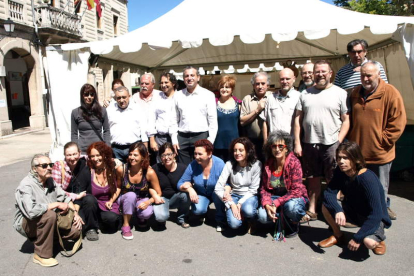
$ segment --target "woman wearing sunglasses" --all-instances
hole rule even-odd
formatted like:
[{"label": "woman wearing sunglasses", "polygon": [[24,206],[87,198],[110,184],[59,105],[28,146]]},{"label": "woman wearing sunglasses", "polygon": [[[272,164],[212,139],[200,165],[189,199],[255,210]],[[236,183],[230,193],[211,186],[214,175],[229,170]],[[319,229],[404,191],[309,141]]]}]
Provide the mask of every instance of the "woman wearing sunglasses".
[{"label": "woman wearing sunglasses", "polygon": [[160,204],[154,205],[154,210],[155,218],[162,228],[165,228],[165,223],[169,216],[169,209],[173,209],[177,208],[177,223],[185,229],[190,227],[190,225],[184,221],[187,215],[188,215],[191,202],[187,193],[178,191],[177,184],[186,169],[185,165],[181,163],[177,163],[175,159],[176,155],[172,144],[168,142],[160,146],[158,151],[161,162],[154,165],[153,168],[156,173],[159,180],[162,196],[162,203]]},{"label": "woman wearing sunglasses", "polygon": [[265,152],[267,160],[263,171],[262,184],[260,189],[261,201],[261,206],[259,209],[259,222],[265,224],[275,222],[283,216],[287,225],[285,228],[287,234],[286,237],[293,237],[298,233],[299,227],[299,222],[306,213],[306,205],[308,201],[307,191],[302,182],[302,170],[300,162],[292,152],[292,137],[288,133],[281,131],[276,131],[269,134],[265,148]]},{"label": "woman wearing sunglasses", "polygon": [[110,131],[106,109],[99,104],[95,88],[89,84],[84,84],[80,91],[81,105],[73,110],[71,116],[71,141],[78,144],[82,154],[85,154],[89,145],[95,142],[102,141],[109,145],[110,145]]},{"label": "woman wearing sunglasses", "polygon": [[[123,171],[122,166],[115,167],[115,163],[112,157],[112,149],[103,142],[95,142],[87,148],[88,159],[87,163],[91,171],[91,193],[97,200],[95,216],[95,221],[100,221],[102,226],[106,232],[113,233],[119,229],[121,222],[121,216],[117,199],[120,193],[120,187]],[[99,228],[97,224],[95,229]]]},{"label": "woman wearing sunglasses", "polygon": [[[248,220],[249,225],[249,233],[253,234],[257,217],[258,200],[257,193],[260,183],[261,169],[262,165],[256,156],[254,144],[246,137],[235,138],[231,143],[230,148],[230,160],[226,164],[215,187],[215,192],[224,202],[226,206],[226,214],[228,225],[233,229],[239,228],[242,224],[242,219]],[[226,185],[227,183],[231,186]],[[231,189],[231,194],[229,193]]]}]

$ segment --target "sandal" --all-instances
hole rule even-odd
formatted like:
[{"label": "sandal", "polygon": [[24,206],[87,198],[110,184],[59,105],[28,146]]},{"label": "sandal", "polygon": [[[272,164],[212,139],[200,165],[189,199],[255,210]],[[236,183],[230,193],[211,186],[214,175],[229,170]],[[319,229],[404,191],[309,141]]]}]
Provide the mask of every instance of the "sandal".
[{"label": "sandal", "polygon": [[319,214],[308,211],[306,211],[306,213],[310,218],[311,221],[316,221],[318,216],[318,215]]}]

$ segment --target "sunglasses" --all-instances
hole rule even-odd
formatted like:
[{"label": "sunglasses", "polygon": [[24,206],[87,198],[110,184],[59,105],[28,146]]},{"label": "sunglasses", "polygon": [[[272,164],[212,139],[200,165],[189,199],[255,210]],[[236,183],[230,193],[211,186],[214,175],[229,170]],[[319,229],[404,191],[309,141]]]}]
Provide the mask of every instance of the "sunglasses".
[{"label": "sunglasses", "polygon": [[95,95],[95,93],[91,92],[87,93],[83,93],[83,96],[86,97],[91,96],[89,97],[94,97]]},{"label": "sunglasses", "polygon": [[39,164],[35,166],[38,167],[43,167],[41,168],[45,169],[49,166],[51,169],[53,167],[54,163],[42,163],[44,164]]},{"label": "sunglasses", "polygon": [[162,158],[172,157],[173,155],[173,153],[168,153],[166,154],[162,154],[161,157]]},{"label": "sunglasses", "polygon": [[272,143],[271,148],[274,149],[278,148],[280,150],[284,150],[282,149],[287,148],[287,145],[281,144],[273,144]]}]

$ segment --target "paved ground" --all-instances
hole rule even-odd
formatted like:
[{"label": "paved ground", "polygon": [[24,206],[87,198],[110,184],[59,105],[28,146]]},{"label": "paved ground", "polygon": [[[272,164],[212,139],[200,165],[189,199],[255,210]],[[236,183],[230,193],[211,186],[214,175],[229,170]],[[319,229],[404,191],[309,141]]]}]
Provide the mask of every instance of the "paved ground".
[{"label": "paved ground", "polygon": [[[326,224],[321,221],[316,221],[307,226],[302,226],[299,237],[282,242],[274,242],[268,233],[262,231],[253,236],[246,234],[244,230],[216,233],[214,226],[209,223],[192,227],[185,230],[168,220],[166,231],[156,231],[152,229],[142,232],[133,230],[134,240],[130,241],[123,240],[119,232],[115,234],[100,234],[99,242],[90,242],[84,239],[83,248],[71,258],[66,258],[60,255],[56,257],[60,264],[52,268],[44,268],[32,263],[33,246],[29,243],[12,228],[14,213],[14,189],[29,170],[29,159],[33,153],[49,151],[50,137],[46,131],[0,140],[1,163],[0,168],[0,188],[4,191],[0,196],[0,239],[1,243],[0,258],[0,275],[179,275],[255,275],[363,275],[414,275],[414,248],[412,244],[414,238],[412,213],[414,202],[399,196],[392,196],[393,208],[398,213],[398,218],[390,229],[386,231],[388,251],[385,256],[377,256],[363,249],[356,253],[351,253],[346,249],[337,246],[325,250],[319,249],[316,243],[329,235]],[[399,192],[403,195],[404,186],[411,187],[413,183],[400,184]],[[212,219],[213,211],[208,215]],[[352,231],[348,230],[350,237]]]}]

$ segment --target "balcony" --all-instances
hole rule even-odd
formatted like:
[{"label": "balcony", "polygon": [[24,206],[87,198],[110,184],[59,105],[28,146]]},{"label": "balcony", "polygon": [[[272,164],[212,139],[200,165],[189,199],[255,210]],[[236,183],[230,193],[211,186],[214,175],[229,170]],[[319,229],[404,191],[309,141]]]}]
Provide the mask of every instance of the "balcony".
[{"label": "balcony", "polygon": [[8,10],[9,12],[8,17],[15,22],[23,22],[24,20],[24,4],[21,3],[17,1],[8,0]]},{"label": "balcony", "polygon": [[35,7],[35,11],[37,14],[36,19],[36,23],[39,28],[46,29],[51,29],[56,31],[61,32],[75,36],[82,37],[82,31],[81,18],[79,15],[70,13],[60,9],[47,5],[40,5]]}]

